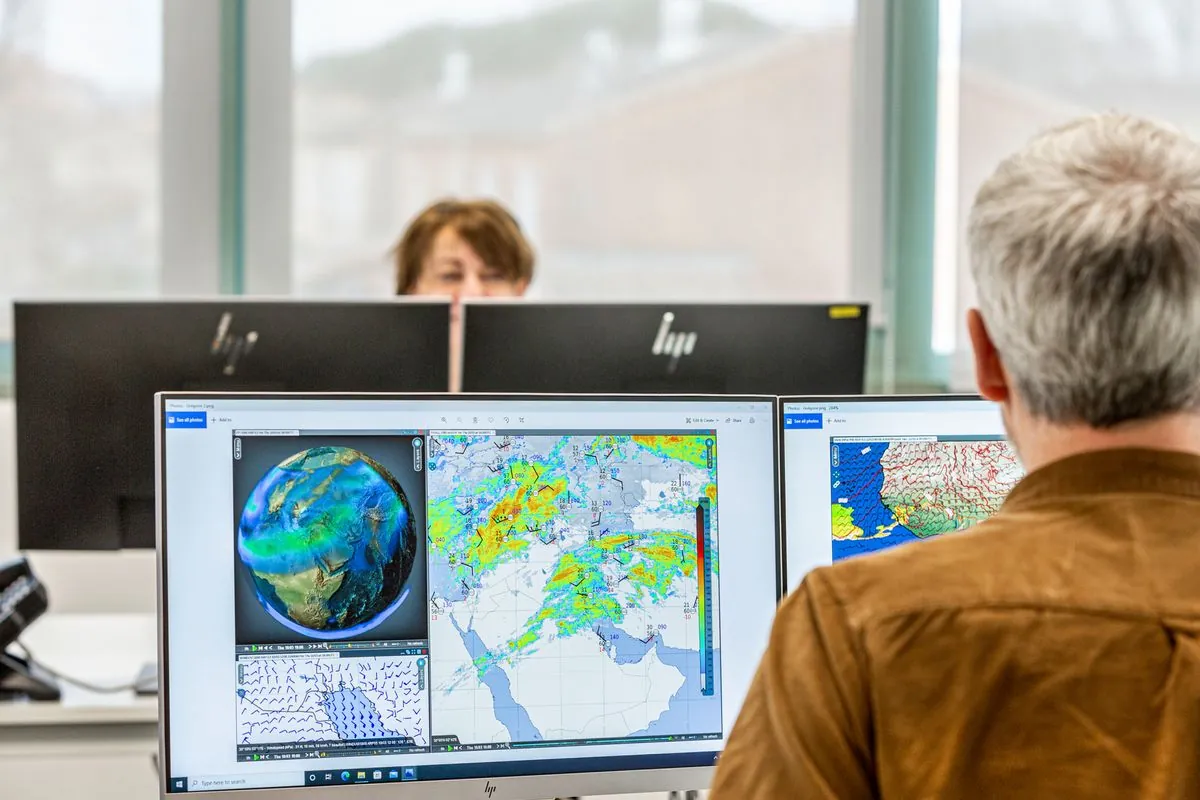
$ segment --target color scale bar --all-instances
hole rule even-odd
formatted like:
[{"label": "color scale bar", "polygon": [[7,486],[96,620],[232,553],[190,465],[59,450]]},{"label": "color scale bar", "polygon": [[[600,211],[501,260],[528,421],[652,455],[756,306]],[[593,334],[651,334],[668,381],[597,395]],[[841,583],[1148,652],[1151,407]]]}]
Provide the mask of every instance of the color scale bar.
[{"label": "color scale bar", "polygon": [[698,589],[697,608],[697,617],[699,625],[700,686],[702,695],[710,692],[707,680],[706,660],[707,646],[706,615],[706,604],[707,586],[705,564],[706,559],[705,546],[705,512],[703,501],[696,506],[696,532]]},{"label": "color scale bar", "polygon": [[715,620],[713,612],[714,593],[715,585],[713,579],[714,554],[712,535],[712,513],[711,500],[706,496],[702,496],[699,502],[702,510],[703,532],[702,538],[704,550],[706,555],[702,568],[703,583],[705,590],[701,598],[704,651],[704,679],[701,694],[707,696],[715,695],[715,675],[714,632]]}]

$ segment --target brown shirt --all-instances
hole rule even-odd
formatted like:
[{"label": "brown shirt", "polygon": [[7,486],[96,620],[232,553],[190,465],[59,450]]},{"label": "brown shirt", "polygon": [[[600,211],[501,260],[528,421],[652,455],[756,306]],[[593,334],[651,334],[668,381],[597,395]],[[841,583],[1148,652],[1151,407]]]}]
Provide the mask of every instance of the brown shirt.
[{"label": "brown shirt", "polygon": [[758,798],[1171,798],[1200,799],[1200,457],[1158,451],[1114,450],[1069,458],[1038,470],[1019,483],[996,516],[973,530],[814,570],[781,605],[764,659],[720,760],[710,800],[754,800]]}]

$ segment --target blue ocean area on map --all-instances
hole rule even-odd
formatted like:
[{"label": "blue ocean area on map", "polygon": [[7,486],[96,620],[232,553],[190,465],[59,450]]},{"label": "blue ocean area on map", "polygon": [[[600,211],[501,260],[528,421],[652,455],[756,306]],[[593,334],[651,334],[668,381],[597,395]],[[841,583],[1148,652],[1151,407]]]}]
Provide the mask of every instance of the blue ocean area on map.
[{"label": "blue ocean area on map", "polygon": [[396,733],[387,729],[371,701],[358,688],[342,688],[327,695],[324,702],[325,710],[337,731],[339,740],[351,740],[394,738]]},{"label": "blue ocean area on map", "polygon": [[[513,741],[540,741],[544,738],[532,721],[526,709],[516,702],[512,694],[510,681],[508,676],[500,667],[492,666],[481,676],[481,682],[489,689],[493,698],[493,709],[497,719],[508,730]],[[487,654],[488,650],[478,635],[469,625],[465,631],[456,620],[451,619],[472,659],[476,659]]]},{"label": "blue ocean area on map", "polygon": [[848,557],[870,553],[921,539],[898,523],[893,513],[882,502],[884,477],[881,459],[889,446],[889,442],[855,442],[837,444],[837,464],[831,463],[831,502],[852,509],[851,521],[867,535],[872,535],[880,528],[895,525],[886,536],[868,539],[833,539],[833,560],[837,561]]}]

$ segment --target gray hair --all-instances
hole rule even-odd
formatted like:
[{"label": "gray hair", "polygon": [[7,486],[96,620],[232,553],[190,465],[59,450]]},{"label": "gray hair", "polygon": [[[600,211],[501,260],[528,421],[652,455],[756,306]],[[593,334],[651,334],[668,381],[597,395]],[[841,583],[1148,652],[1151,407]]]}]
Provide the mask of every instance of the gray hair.
[{"label": "gray hair", "polygon": [[1033,414],[1058,424],[1083,423],[1100,429],[1180,411],[1200,411],[1200,146],[1175,129],[1132,116],[1108,114],[1084,118],[1044,133],[1004,161],[978,191],[969,219],[969,250],[982,316],[1017,392]]}]

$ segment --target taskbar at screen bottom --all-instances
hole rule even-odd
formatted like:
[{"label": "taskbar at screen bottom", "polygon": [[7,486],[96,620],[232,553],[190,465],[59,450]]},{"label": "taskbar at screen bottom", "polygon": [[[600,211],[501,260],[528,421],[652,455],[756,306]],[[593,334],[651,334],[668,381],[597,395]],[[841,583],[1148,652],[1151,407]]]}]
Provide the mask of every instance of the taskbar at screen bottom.
[{"label": "taskbar at screen bottom", "polygon": [[279,761],[320,758],[405,756],[439,752],[477,752],[499,750],[520,750],[608,745],[638,745],[674,742],[721,740],[721,733],[680,734],[564,740],[545,740],[499,743],[461,743],[457,736],[434,736],[431,746],[416,746],[409,740],[395,739],[374,739],[296,744],[238,745],[238,761],[247,762]]},{"label": "taskbar at screen bottom", "polygon": [[307,786],[324,786],[419,781],[469,780],[483,778],[506,778],[563,774],[640,770],[679,769],[714,766],[720,751],[702,752],[537,760],[450,764],[405,765],[369,767],[356,766],[352,769],[328,769],[268,774],[260,776],[216,777],[176,776],[167,781],[167,793],[179,793]]}]

